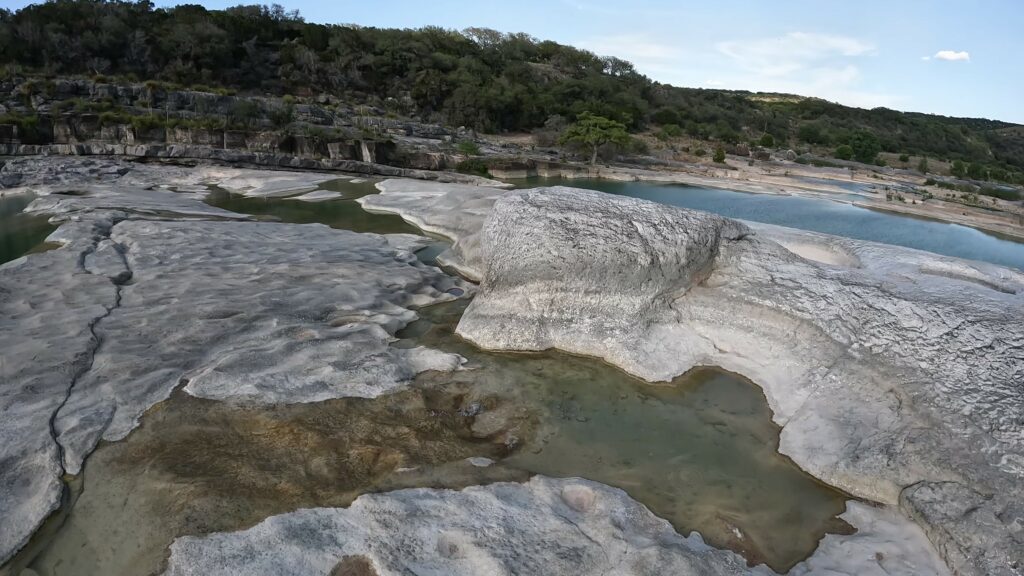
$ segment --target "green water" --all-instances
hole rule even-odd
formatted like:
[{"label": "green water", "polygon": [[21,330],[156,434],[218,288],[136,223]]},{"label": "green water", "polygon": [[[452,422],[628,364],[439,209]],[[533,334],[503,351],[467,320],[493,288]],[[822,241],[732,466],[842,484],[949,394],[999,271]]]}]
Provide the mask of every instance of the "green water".
[{"label": "green water", "polygon": [[35,197],[29,195],[16,195],[5,197],[0,197],[0,265],[32,252],[47,248],[43,240],[57,227],[48,224],[46,217],[23,214],[22,212]]},{"label": "green water", "polygon": [[777,570],[786,570],[812,552],[825,532],[847,532],[850,528],[834,516],[844,511],[846,496],[810,477],[777,451],[780,429],[774,424],[764,395],[756,385],[736,375],[712,368],[697,369],[665,385],[654,385],[638,380],[601,361],[552,351],[539,354],[504,354],[483,352],[454,335],[453,330],[467,303],[462,301],[422,309],[422,318],[399,334],[414,343],[458,353],[470,360],[472,370],[447,374],[432,373],[420,376],[420,383],[472,382],[479,394],[492,393],[503,399],[501,407],[516,406],[537,417],[534,435],[502,464],[534,473],[560,477],[580,476],[621,488],[685,534],[696,529],[713,545],[740,551],[750,562],[765,562]]},{"label": "green water", "polygon": [[336,228],[362,232],[419,234],[418,230],[397,216],[388,214],[372,214],[363,210],[354,199],[376,192],[373,180],[355,184],[347,180],[339,179],[321,184],[320,189],[337,191],[343,193],[343,198],[318,202],[308,202],[285,198],[249,198],[217,189],[207,197],[206,202],[214,206],[235,212],[274,219],[284,222],[303,224],[310,223],[321,223]]}]

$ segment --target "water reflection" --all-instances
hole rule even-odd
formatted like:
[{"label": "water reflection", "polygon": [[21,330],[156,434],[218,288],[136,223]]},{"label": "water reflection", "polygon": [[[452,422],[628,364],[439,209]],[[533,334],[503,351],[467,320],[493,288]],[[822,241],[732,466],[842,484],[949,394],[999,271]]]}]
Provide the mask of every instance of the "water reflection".
[{"label": "water reflection", "polygon": [[989,262],[1024,270],[1024,243],[998,237],[973,228],[955,224],[866,209],[835,201],[802,197],[747,193],[682,185],[581,179],[531,178],[514,182],[521,187],[564,185],[585,188],[667,204],[717,213],[729,217],[914,248],[945,255]]}]

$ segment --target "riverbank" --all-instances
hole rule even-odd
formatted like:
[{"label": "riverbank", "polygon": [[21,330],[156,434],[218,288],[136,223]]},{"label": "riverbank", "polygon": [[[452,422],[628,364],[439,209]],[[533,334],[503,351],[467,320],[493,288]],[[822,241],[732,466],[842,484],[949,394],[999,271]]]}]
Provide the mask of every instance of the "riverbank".
[{"label": "riverbank", "polygon": [[934,186],[924,186],[924,177],[866,166],[861,171],[842,168],[818,168],[793,162],[755,161],[751,166],[747,158],[728,157],[725,166],[695,164],[686,169],[680,166],[655,168],[619,164],[593,166],[544,160],[510,161],[489,169],[493,177],[506,180],[533,177],[645,182],[715,188],[748,193],[786,195],[823,199],[850,204],[859,207],[963,225],[1019,241],[1024,241],[1024,204],[992,198],[983,199],[989,206],[971,205],[944,199],[954,194]]}]

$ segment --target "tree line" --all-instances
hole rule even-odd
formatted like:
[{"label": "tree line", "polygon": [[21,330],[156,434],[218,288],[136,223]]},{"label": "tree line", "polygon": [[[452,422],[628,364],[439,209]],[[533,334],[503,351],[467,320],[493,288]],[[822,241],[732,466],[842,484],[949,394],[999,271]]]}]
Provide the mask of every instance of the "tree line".
[{"label": "tree line", "polygon": [[679,88],[649,80],[626,61],[527,36],[474,27],[460,32],[441,28],[387,29],[310,23],[281,7],[252,5],[212,11],[192,4],[158,9],[151,1],[98,0],[54,0],[15,11],[0,10],[0,64],[6,77],[84,75],[120,81],[158,80],[187,86],[199,84],[258,94],[312,96],[325,92],[352,102],[372,105],[397,114],[490,132],[541,130],[547,125],[571,122],[584,113],[618,122],[632,132],[650,129],[729,144],[759,142],[767,134],[777,146],[817,146],[857,158],[870,149],[981,164],[1011,180],[1024,171],[1024,131],[1005,122],[900,112],[881,108],[866,111],[815,99],[732,91]]}]

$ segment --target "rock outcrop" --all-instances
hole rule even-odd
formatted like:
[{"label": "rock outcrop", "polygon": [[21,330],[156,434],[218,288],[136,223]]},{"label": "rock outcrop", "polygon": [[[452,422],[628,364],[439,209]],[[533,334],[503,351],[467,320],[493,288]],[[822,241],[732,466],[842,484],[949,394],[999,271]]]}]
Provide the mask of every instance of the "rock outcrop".
[{"label": "rock outcrop", "polygon": [[382,195],[372,208],[398,212],[409,220],[469,242],[456,253],[458,267],[482,279],[479,292],[460,322],[458,333],[484,347],[501,350],[538,350],[552,347],[605,359],[650,381],[666,380],[699,365],[717,365],[745,375],[763,388],[782,431],[780,450],[813,475],[856,495],[899,507],[921,524],[953,570],[961,574],[1014,574],[1024,570],[1024,422],[1020,419],[1024,387],[1024,275],[1008,269],[913,250],[766,226],[728,223],[711,215],[588,191],[564,188],[468,194],[466,216],[459,218],[459,190],[420,183],[415,193]]},{"label": "rock outcrop", "polygon": [[[179,538],[172,546],[166,576],[177,576],[249,573],[291,575],[359,574],[387,576],[411,573],[456,575],[499,574],[587,574],[728,576],[775,574],[764,566],[751,567],[737,554],[708,547],[696,533],[683,538],[667,523],[617,489],[578,478],[555,479],[538,476],[524,484],[502,483],[460,490],[413,489],[361,496],[348,508],[302,510],[270,518],[246,531]],[[821,550],[789,574],[857,574],[861,576],[946,575],[944,567],[914,553],[927,546],[921,533],[905,534],[898,518],[874,514],[871,508],[855,503],[845,516],[863,531],[858,538],[827,539]],[[887,538],[886,555],[877,552],[880,538]]]},{"label": "rock outcrop", "polygon": [[[0,563],[18,549],[60,501],[62,474],[76,474],[99,439],[119,440],[135,427],[141,414],[181,385],[190,395],[244,403],[312,402],[337,397],[376,397],[408,382],[420,371],[458,369],[461,357],[423,348],[401,349],[390,346],[394,333],[417,317],[411,308],[448,300],[470,291],[470,286],[420,262],[403,246],[415,246],[408,238],[356,233],[321,226],[259,222],[203,204],[201,193],[142,188],[126,182],[145,179],[140,172],[115,185],[88,185],[39,187],[50,195],[37,199],[28,210],[49,215],[62,225],[49,237],[64,247],[9,263],[0,270],[0,347],[3,351],[0,440]],[[262,184],[272,190],[309,187],[297,175],[268,173]],[[176,180],[172,171],[164,184],[195,184],[194,175]],[[219,179],[240,182],[244,171],[225,171]]]}]

